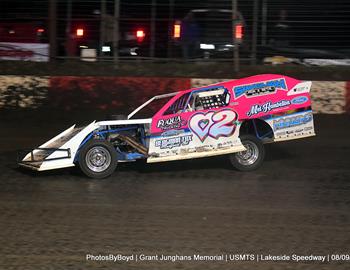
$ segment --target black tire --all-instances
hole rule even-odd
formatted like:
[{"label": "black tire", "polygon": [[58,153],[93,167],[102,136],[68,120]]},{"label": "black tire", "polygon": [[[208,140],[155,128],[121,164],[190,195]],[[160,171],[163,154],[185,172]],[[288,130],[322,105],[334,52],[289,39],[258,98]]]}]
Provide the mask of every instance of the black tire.
[{"label": "black tire", "polygon": [[111,175],[115,171],[117,164],[117,156],[116,151],[112,145],[108,142],[103,140],[91,140],[86,143],[80,151],[79,158],[79,166],[83,173],[89,177],[94,178],[100,179],[105,178]]},{"label": "black tire", "polygon": [[259,139],[254,136],[250,135],[243,135],[241,138],[242,143],[248,150],[229,155],[231,163],[237,170],[242,171],[251,171],[256,169],[261,166],[264,160],[265,154],[265,149],[263,143]]}]

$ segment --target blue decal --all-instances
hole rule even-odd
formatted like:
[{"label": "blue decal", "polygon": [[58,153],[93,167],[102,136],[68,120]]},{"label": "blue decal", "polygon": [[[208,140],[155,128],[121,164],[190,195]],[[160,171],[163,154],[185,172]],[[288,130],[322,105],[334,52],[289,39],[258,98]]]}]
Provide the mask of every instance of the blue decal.
[{"label": "blue decal", "polygon": [[268,81],[256,83],[246,85],[236,86],[233,90],[235,94],[236,99],[249,91],[249,96],[254,96],[271,92],[275,91],[276,89],[280,89],[287,90],[285,79],[281,78],[283,79],[279,79]]},{"label": "blue decal", "polygon": [[184,130],[169,130],[164,132],[160,135],[163,137],[167,137],[181,135],[179,134],[184,133]]},{"label": "blue decal", "polygon": [[302,125],[303,125],[313,120],[313,116],[311,112],[308,113],[300,115],[282,117],[277,120],[275,120],[274,119],[273,124],[274,131],[297,126]]},{"label": "blue decal", "polygon": [[291,104],[302,104],[308,101],[308,97],[304,96],[301,96],[293,98],[291,102],[293,103]]},{"label": "blue decal", "polygon": [[155,147],[159,147],[161,149],[170,149],[183,146],[188,145],[192,140],[193,135],[183,135],[185,136],[181,136],[167,139],[156,140],[155,143]]}]

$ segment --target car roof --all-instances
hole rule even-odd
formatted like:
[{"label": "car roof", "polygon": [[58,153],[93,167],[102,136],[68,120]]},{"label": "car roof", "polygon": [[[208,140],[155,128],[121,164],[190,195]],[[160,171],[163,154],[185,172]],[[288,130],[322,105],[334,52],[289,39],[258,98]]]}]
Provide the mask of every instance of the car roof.
[{"label": "car roof", "polygon": [[196,12],[194,13],[199,12],[197,13],[204,12],[216,12],[231,13],[232,11],[233,10],[225,9],[194,9],[189,12]]},{"label": "car roof", "polygon": [[[188,12],[188,14],[191,13],[198,14],[198,15],[202,13],[216,12],[220,13],[231,14],[233,13],[233,11],[229,9],[193,9]],[[240,11],[237,10],[237,15],[239,20],[243,20],[243,16]]]}]

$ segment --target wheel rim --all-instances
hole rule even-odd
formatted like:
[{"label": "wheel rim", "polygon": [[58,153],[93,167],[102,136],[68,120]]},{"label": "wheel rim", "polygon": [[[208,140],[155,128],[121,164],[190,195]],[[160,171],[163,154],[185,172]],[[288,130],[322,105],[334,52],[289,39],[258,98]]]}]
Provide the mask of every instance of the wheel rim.
[{"label": "wheel rim", "polygon": [[243,143],[244,146],[247,150],[236,153],[236,157],[239,163],[246,166],[254,164],[257,160],[259,156],[259,150],[256,144],[252,142],[248,141]]},{"label": "wheel rim", "polygon": [[96,172],[102,172],[104,171],[110,166],[111,162],[111,155],[108,150],[103,147],[99,146],[95,146],[90,149],[87,153],[85,158],[87,166],[91,171]]}]

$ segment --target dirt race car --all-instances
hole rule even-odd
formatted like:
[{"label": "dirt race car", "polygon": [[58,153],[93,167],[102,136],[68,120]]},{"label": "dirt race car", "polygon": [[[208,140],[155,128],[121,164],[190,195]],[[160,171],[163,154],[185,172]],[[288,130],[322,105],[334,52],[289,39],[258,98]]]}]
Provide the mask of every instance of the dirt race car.
[{"label": "dirt race car", "polygon": [[[302,138],[315,135],[311,105],[310,94],[311,82],[297,80],[286,76],[271,74],[266,74],[218,83],[205,87],[195,88],[179,92],[155,96],[139,107],[122,120],[95,121],[84,127],[78,127],[74,125],[26,155],[18,164],[34,170],[41,171],[74,166],[78,165],[87,176],[95,178],[103,178],[112,174],[116,168],[118,162],[129,162],[141,159],[146,159],[148,163],[197,158],[219,155],[227,155],[230,161],[235,168],[242,171],[249,171],[257,168],[262,164],[265,155],[264,144],[268,143]],[[135,117],[154,105],[159,106],[155,114],[147,117]]]}]

